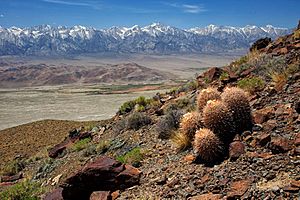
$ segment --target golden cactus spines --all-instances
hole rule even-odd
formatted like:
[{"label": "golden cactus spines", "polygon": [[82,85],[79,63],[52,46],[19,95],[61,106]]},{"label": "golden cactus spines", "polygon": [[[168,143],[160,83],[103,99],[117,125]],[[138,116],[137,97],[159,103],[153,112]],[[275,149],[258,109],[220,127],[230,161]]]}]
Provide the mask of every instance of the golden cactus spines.
[{"label": "golden cactus spines", "polygon": [[204,126],[212,131],[217,135],[224,141],[230,141],[234,136],[236,132],[235,124],[233,118],[233,114],[222,101],[218,100],[209,100],[203,110],[203,120]]},{"label": "golden cactus spines", "polygon": [[196,130],[195,139],[193,143],[193,147],[194,151],[198,157],[199,157],[204,161],[210,163],[218,160],[224,156],[224,150],[225,152],[224,144],[212,131],[206,128]]},{"label": "golden cactus spines", "polygon": [[187,135],[191,140],[193,139],[196,131],[197,130],[203,126],[202,121],[201,114],[197,112],[191,112],[184,114],[181,120],[179,127],[180,132]]},{"label": "golden cactus spines", "polygon": [[222,94],[221,96],[222,100],[225,104],[234,114],[233,116],[236,123],[236,127],[237,133],[241,134],[242,132],[247,130],[251,130],[252,126],[253,122],[252,124],[251,107],[248,98],[248,94],[243,90],[239,88],[235,87],[230,87],[232,88],[226,88]]},{"label": "golden cactus spines", "polygon": [[201,90],[197,97],[197,106],[199,111],[203,111],[202,110],[205,106],[207,102],[207,101],[212,100],[216,100],[221,99],[221,93],[215,88],[210,87],[208,88]]}]

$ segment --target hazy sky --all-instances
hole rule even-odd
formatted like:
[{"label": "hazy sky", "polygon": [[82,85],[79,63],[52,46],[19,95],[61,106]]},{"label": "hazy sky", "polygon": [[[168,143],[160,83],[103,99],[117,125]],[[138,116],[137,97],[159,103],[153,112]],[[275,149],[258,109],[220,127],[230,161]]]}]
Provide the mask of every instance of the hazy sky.
[{"label": "hazy sky", "polygon": [[15,26],[23,27],[44,24],[48,24],[56,26],[61,25],[69,26],[78,25],[91,26],[97,28],[105,28],[113,26],[132,26],[136,24],[143,26],[147,25],[153,22],[157,22],[181,28],[202,27],[211,24],[221,25],[242,26],[255,24],[260,26],[270,24],[282,27],[295,27],[300,19],[300,0],[198,0],[180,0],[176,1],[158,0],[0,0],[0,26],[6,27]]}]

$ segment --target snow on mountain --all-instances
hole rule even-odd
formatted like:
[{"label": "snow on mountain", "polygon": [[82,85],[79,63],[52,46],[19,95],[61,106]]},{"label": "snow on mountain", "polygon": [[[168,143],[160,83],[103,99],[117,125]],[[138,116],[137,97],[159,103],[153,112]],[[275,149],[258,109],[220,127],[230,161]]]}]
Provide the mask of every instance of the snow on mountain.
[{"label": "snow on mountain", "polygon": [[145,53],[161,53],[159,54],[174,53],[209,52],[224,51],[250,47],[251,43],[262,37],[269,37],[273,38],[290,33],[291,29],[274,27],[270,25],[263,27],[252,26],[248,25],[244,27],[220,26],[212,25],[202,28],[193,28],[185,30],[169,26],[159,23],[154,23],[144,27],[134,26],[129,28],[125,27],[114,27],[99,30],[92,28],[78,25],[68,28],[63,26],[53,27],[49,25],[43,25],[26,28],[10,27],[12,28],[0,28],[0,55],[61,55],[87,53],[102,52],[112,52],[121,53],[123,52],[136,53],[140,52]]}]

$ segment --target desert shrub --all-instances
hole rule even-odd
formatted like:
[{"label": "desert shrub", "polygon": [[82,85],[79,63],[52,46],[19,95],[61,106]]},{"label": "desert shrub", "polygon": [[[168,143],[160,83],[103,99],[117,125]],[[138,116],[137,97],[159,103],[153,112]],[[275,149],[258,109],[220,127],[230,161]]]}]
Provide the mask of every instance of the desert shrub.
[{"label": "desert shrub", "polygon": [[91,145],[87,147],[83,150],[82,156],[83,155],[85,157],[90,157],[88,156],[96,155],[97,154],[96,147],[95,145]]},{"label": "desert shrub", "polygon": [[182,109],[186,107],[190,104],[190,102],[188,98],[181,98],[176,101],[177,108]]},{"label": "desert shrub", "polygon": [[178,131],[173,134],[172,133],[171,140],[171,141],[175,146],[178,151],[182,151],[185,150],[191,146],[191,141],[190,137],[186,134],[180,131]]},{"label": "desert shrub", "polygon": [[235,66],[239,66],[248,62],[248,60],[249,60],[247,55],[245,56],[239,57],[241,58],[231,63],[231,65]]},{"label": "desert shrub", "polygon": [[109,148],[111,145],[111,141],[107,140],[102,140],[97,144],[96,148],[96,152],[101,154],[102,153],[106,152]]},{"label": "desert shrub", "polygon": [[169,139],[173,131],[179,128],[180,120],[183,114],[184,113],[180,110],[174,109],[176,110],[171,110],[167,111],[166,115],[161,118],[158,122],[156,126],[156,130],[158,134],[158,137],[162,139]]},{"label": "desert shrub", "polygon": [[125,154],[121,156],[118,156],[116,159],[121,162],[124,163],[130,164],[136,167],[140,166],[141,161],[142,161],[144,156],[142,151],[140,147],[135,147],[137,148],[134,148]]},{"label": "desert shrub", "polygon": [[246,78],[238,81],[237,84],[239,88],[240,86],[240,88],[245,90],[253,94],[254,93],[263,89],[265,85],[265,84],[264,80],[259,77],[253,77],[251,78]]},{"label": "desert shrub", "polygon": [[4,175],[11,176],[16,174],[21,171],[25,168],[25,161],[21,159],[15,159],[15,160],[8,162],[5,166],[1,171],[1,174]]},{"label": "desert shrub", "polygon": [[126,101],[128,102],[124,102],[119,109],[119,113],[121,114],[125,114],[129,112],[134,109],[135,103],[135,101]]},{"label": "desert shrub", "polygon": [[142,105],[137,104],[135,107],[135,111],[140,112],[141,112],[145,111],[145,107]]},{"label": "desert shrub", "polygon": [[300,30],[296,30],[293,34],[293,38],[296,40],[296,39],[300,39]]},{"label": "desert shrub", "polygon": [[223,71],[219,78],[219,80],[225,80],[229,78],[229,76],[228,72]]},{"label": "desert shrub", "polygon": [[40,199],[39,196],[42,192],[42,190],[38,184],[34,182],[26,181],[15,184],[0,193],[0,199],[3,200],[36,200]]},{"label": "desert shrub", "polygon": [[148,103],[145,97],[143,96],[141,96],[134,100],[136,102],[134,103],[142,106],[146,106]]},{"label": "desert shrub", "polygon": [[145,114],[143,113],[136,112],[130,115],[126,118],[126,128],[128,129],[132,129],[137,130],[143,126],[147,125],[151,123],[151,118]]},{"label": "desert shrub", "polygon": [[76,142],[72,147],[72,150],[76,151],[80,151],[88,146],[88,144],[91,140],[91,138],[89,137],[87,138],[85,138]]},{"label": "desert shrub", "polygon": [[114,133],[119,133],[124,130],[126,129],[126,119],[124,118],[119,120],[112,126],[112,128]]}]

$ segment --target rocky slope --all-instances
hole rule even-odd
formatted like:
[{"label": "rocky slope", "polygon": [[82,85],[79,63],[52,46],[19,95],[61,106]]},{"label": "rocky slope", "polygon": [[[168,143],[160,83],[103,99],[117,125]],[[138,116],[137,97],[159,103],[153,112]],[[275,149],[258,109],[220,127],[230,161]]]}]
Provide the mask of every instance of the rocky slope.
[{"label": "rocky slope", "polygon": [[[48,148],[48,154],[40,155],[38,159],[33,159],[33,154],[25,156],[28,160],[23,160],[24,167],[16,172],[17,176],[2,176],[2,189],[18,181],[21,174],[48,189],[43,198],[48,199],[70,199],[70,195],[79,190],[86,200],[91,193],[90,199],[293,199],[299,199],[300,183],[300,170],[299,166],[300,156],[300,104],[299,100],[300,92],[300,28],[293,33],[280,38],[273,42],[266,39],[256,42],[247,55],[223,68],[212,68],[200,75],[194,80],[165,94],[159,94],[149,100],[141,98],[125,103],[114,118],[88,128],[83,128],[64,133],[66,137],[60,144]],[[224,157],[217,162],[207,163],[196,157],[192,148],[178,151],[177,144],[185,144],[185,139],[173,140],[179,131],[178,126],[182,114],[195,110],[197,94],[206,87],[215,87],[220,91],[229,86],[237,86],[250,93],[249,100],[252,108],[253,122],[252,129],[239,134],[230,142],[228,151]],[[121,162],[112,160],[106,156],[115,158]],[[135,165],[135,169],[127,164]],[[1,162],[2,166],[9,164]],[[21,162],[17,157],[16,161]]]},{"label": "rocky slope", "polygon": [[179,53],[206,52],[220,52],[224,51],[248,48],[250,44],[262,37],[269,37],[274,38],[291,32],[291,30],[286,28],[279,28],[269,25],[265,27],[250,26],[240,27],[220,26],[210,25],[204,28],[194,28],[186,30],[164,25],[159,23],[155,23],[144,27],[134,26],[130,28],[122,27],[114,27],[102,30],[80,26],[76,26],[68,28],[60,26],[58,27],[52,27],[48,25],[44,25],[27,28],[10,27],[12,28],[0,28],[0,55],[61,55],[59,56],[67,55],[87,53],[112,52],[117,53],[156,53],[160,54]]}]

